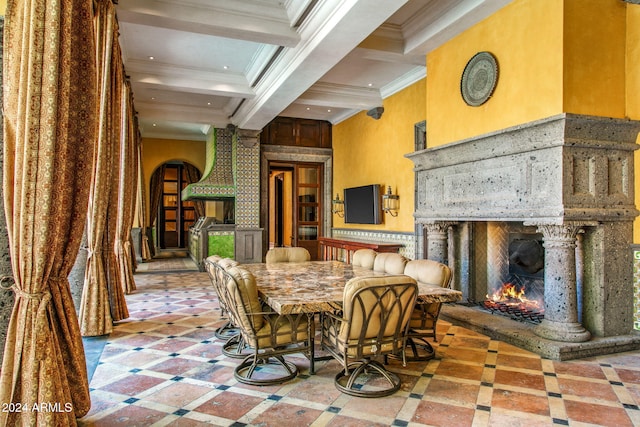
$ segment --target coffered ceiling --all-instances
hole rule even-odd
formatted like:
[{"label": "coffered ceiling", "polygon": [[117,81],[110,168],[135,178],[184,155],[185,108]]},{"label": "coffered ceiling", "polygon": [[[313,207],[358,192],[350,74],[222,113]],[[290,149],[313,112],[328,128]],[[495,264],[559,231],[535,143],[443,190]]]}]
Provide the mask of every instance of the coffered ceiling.
[{"label": "coffered ceiling", "polygon": [[131,79],[135,104],[143,137],[203,140],[210,126],[224,127],[230,124],[245,129],[261,129],[277,115],[327,120],[335,124],[361,111],[380,106],[385,98],[426,76],[425,57],[428,52],[498,10],[512,0],[120,0],[117,9],[121,44],[126,73]]}]

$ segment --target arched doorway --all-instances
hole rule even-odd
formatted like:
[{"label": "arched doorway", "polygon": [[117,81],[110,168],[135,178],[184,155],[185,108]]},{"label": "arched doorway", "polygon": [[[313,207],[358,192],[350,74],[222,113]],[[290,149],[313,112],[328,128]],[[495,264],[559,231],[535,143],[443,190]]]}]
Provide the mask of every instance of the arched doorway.
[{"label": "arched doorway", "polygon": [[160,166],[152,175],[150,192],[151,198],[151,219],[154,225],[155,234],[153,239],[156,247],[163,249],[186,248],[188,244],[189,229],[196,221],[200,217],[204,215],[204,207],[202,201],[182,201],[181,192],[187,185],[199,181],[201,173],[196,167],[187,162],[171,161]]}]

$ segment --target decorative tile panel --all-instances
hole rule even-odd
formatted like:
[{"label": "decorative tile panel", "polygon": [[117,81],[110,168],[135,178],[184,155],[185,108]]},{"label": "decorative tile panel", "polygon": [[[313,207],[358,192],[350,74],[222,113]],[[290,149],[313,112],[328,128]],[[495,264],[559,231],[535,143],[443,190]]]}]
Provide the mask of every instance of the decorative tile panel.
[{"label": "decorative tile panel", "polygon": [[237,228],[258,228],[260,224],[260,147],[258,143],[253,144],[244,137],[236,143],[237,155],[237,165],[236,182],[237,186],[236,203],[236,224]]}]

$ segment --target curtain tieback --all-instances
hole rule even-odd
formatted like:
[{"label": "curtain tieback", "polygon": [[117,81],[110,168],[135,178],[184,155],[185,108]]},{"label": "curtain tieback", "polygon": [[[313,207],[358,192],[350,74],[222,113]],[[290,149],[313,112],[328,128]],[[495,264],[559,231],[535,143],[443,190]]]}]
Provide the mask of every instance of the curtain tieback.
[{"label": "curtain tieback", "polygon": [[22,290],[15,286],[13,286],[14,291],[18,297],[34,300],[38,299],[43,302],[47,301],[51,299],[51,295],[48,290],[42,291],[44,292],[30,293]]},{"label": "curtain tieback", "polygon": [[87,258],[89,259],[94,256],[93,255],[97,253],[101,253],[102,251],[102,249],[99,249],[93,250],[89,247],[88,247],[83,248],[87,250]]}]

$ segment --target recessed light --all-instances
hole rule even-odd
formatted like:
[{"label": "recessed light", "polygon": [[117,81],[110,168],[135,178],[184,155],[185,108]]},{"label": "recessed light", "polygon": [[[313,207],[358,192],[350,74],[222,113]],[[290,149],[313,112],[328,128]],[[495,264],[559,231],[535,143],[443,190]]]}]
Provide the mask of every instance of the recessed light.
[{"label": "recessed light", "polygon": [[306,110],[309,111],[310,111],[310,107],[307,107]]},{"label": "recessed light", "polygon": [[228,71],[229,67],[228,65],[224,65],[223,67],[226,71],[227,69]]},{"label": "recessed light", "polygon": [[368,83],[368,87],[373,87],[373,83]]},{"label": "recessed light", "polygon": [[154,122],[152,126],[155,127],[158,125],[155,123]]},{"label": "recessed light", "polygon": [[329,109],[326,111],[330,113],[331,111],[331,109]]},{"label": "recessed light", "polygon": [[207,105],[210,106],[211,104],[211,102],[207,102]]},{"label": "recessed light", "polygon": [[149,60],[153,60],[156,58],[153,56],[149,56],[149,58],[148,56]]}]

